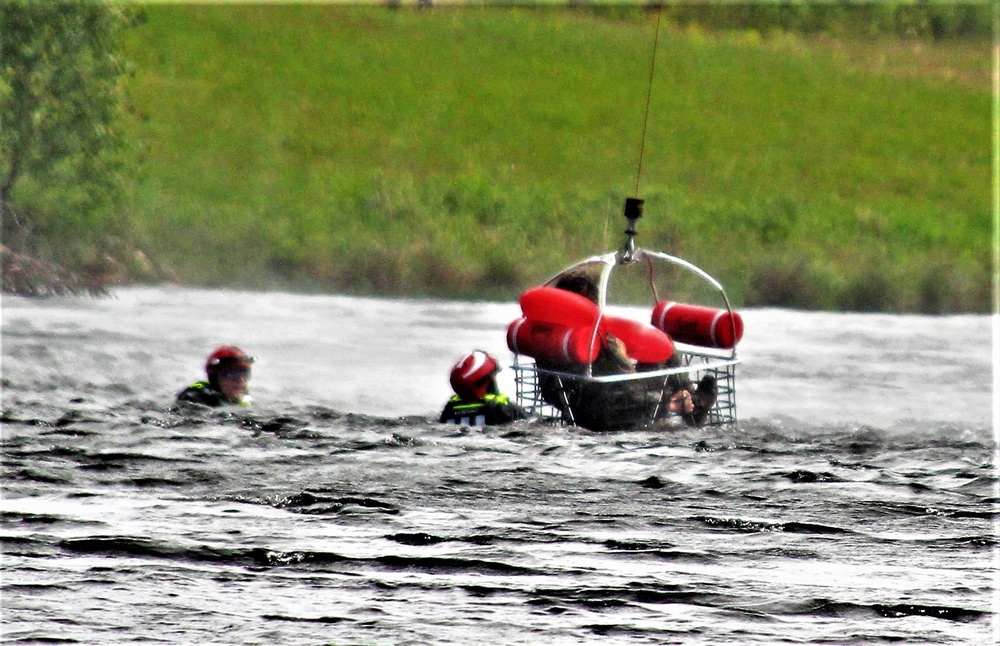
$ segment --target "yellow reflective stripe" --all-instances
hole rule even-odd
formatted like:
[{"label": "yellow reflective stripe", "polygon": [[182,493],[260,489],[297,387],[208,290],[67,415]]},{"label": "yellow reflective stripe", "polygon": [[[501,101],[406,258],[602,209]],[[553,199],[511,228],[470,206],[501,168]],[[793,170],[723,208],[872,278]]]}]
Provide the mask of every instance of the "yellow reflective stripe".
[{"label": "yellow reflective stripe", "polygon": [[510,401],[508,396],[500,394],[487,394],[482,401],[472,402],[465,402],[456,395],[452,396],[450,400],[453,410],[459,411],[470,410],[481,407],[486,403],[492,403],[502,405],[508,405]]},{"label": "yellow reflective stripe", "polygon": [[452,406],[452,410],[457,411],[463,411],[472,410],[480,408],[485,404],[481,402],[472,403],[460,404]]},{"label": "yellow reflective stripe", "polygon": [[449,405],[452,410],[465,410],[475,408],[482,406],[482,401],[467,401],[462,399],[457,395],[453,395],[449,401]]}]

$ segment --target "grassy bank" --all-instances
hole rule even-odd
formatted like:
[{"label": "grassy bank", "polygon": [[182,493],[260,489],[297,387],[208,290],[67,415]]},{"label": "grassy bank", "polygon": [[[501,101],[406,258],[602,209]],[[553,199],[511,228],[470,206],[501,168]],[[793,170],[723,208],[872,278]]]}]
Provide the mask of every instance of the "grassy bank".
[{"label": "grassy bank", "polygon": [[[581,11],[483,8],[387,9],[382,7],[178,5],[149,7],[146,22],[132,33],[134,136],[146,146],[132,205],[136,233],[154,261],[171,266],[181,281],[197,284],[310,289],[349,292],[509,298],[577,258],[620,246],[623,198],[635,192],[655,15],[603,16]],[[737,303],[900,311],[986,311],[989,307],[991,264],[989,42],[942,44],[811,39],[749,32],[715,34],[663,25],[661,29],[638,194],[647,200],[638,243],[682,255],[722,279]]]}]

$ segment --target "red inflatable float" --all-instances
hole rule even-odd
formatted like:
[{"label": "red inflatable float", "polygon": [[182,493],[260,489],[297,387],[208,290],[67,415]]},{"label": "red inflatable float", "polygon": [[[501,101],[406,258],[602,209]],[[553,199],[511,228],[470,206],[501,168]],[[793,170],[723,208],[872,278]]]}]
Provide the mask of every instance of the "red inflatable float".
[{"label": "red inflatable float", "polygon": [[510,324],[507,331],[507,343],[510,350],[515,353],[562,363],[589,364],[597,358],[601,344],[601,336],[593,336],[593,328],[575,327],[524,318],[520,318]]},{"label": "red inflatable float", "polygon": [[593,328],[600,313],[600,309],[597,304],[580,294],[552,287],[540,286],[523,292],[519,300],[524,317],[534,321],[541,321],[573,327],[581,326]]},{"label": "red inflatable float", "polygon": [[[608,315],[601,316],[601,311],[597,304],[583,296],[566,290],[545,286],[528,289],[519,297],[524,318],[514,321],[508,329],[508,347],[514,352],[561,362],[590,363],[595,359],[607,333],[611,333],[623,342],[630,358],[643,363],[659,363],[668,360],[674,353],[673,343],[666,333],[648,324],[625,318]],[[598,325],[596,339],[593,333]]]},{"label": "red inflatable float", "polygon": [[625,318],[605,315],[601,324],[602,329],[614,335],[624,343],[629,356],[640,363],[658,363],[666,361],[673,355],[674,349],[673,343],[667,334],[651,325]]},{"label": "red inflatable float", "polygon": [[723,309],[718,309],[669,301],[662,301],[657,303],[653,310],[652,317],[652,325],[668,334],[676,341],[705,347],[732,348],[741,340],[743,333],[743,321],[738,313]]}]

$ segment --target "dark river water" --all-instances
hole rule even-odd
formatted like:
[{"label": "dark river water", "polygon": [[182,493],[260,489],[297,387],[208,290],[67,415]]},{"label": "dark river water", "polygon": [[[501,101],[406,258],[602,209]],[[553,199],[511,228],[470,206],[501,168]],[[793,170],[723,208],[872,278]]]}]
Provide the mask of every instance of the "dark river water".
[{"label": "dark river water", "polygon": [[[2,638],[5,643],[460,644],[997,644],[997,524],[999,508],[995,431],[995,321],[986,316],[927,317],[748,310],[737,372],[738,425],[734,428],[659,427],[601,434],[539,421],[483,429],[438,425],[435,418],[449,395],[448,369],[461,354],[482,347],[510,365],[504,330],[520,314],[516,305],[148,288],[118,290],[113,298],[32,300],[4,296],[2,307],[2,414],[3,492],[0,508]],[[201,376],[206,354],[222,343],[235,343],[256,356],[251,407],[198,412],[172,409],[174,394]],[[501,387],[513,395],[513,370],[501,372]]]}]

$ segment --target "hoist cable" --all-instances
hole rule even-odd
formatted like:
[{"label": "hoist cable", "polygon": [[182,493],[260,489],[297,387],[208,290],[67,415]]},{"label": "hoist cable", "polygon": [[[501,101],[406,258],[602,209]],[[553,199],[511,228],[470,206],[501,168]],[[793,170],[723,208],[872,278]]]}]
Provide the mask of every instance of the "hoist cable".
[{"label": "hoist cable", "polygon": [[644,151],[645,140],[646,136],[650,106],[651,94],[654,76],[656,55],[658,44],[658,40],[660,29],[660,20],[662,13],[662,6],[657,3],[657,16],[652,55],[650,65],[650,70],[645,109],[640,146],[634,196],[638,198]]}]

